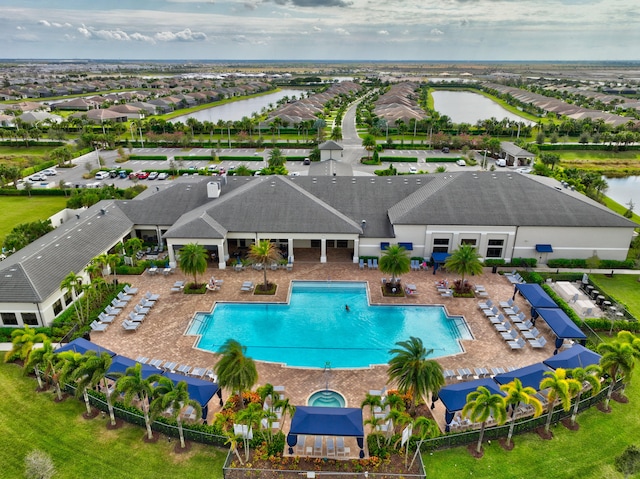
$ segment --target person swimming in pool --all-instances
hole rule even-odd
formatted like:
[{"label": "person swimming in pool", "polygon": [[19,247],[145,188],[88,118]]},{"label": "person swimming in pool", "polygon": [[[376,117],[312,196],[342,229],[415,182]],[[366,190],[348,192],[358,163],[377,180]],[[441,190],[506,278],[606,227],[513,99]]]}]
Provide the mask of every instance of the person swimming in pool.
[{"label": "person swimming in pool", "polygon": [[345,311],[348,312],[350,311],[349,305],[347,305],[349,304],[345,305]]}]

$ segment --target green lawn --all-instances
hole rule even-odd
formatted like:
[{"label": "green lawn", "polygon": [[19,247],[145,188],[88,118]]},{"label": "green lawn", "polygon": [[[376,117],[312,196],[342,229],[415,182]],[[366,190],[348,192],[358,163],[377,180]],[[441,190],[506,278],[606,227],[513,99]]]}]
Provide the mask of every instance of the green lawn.
[{"label": "green lawn", "polygon": [[[631,400],[628,404],[618,404],[612,400],[612,414],[600,413],[596,408],[592,408],[579,416],[580,429],[573,433],[561,425],[553,426],[554,439],[550,441],[541,440],[535,432],[515,437],[515,448],[509,452],[504,451],[497,441],[483,445],[485,453],[483,459],[474,459],[464,447],[437,451],[423,456],[427,477],[431,479],[461,477],[510,479],[511,478],[535,478],[539,479],[574,478],[586,479],[619,478],[624,477],[615,471],[614,460],[630,444],[640,445],[640,384],[637,379],[626,391]],[[639,473],[632,477],[640,477]]]},{"label": "green lawn", "polygon": [[617,152],[604,150],[548,150],[545,152],[558,154],[562,160],[635,160],[640,159],[640,152],[636,150],[630,151],[621,151]]},{"label": "green lawn", "polygon": [[2,213],[0,216],[0,244],[2,244],[7,234],[18,224],[47,219],[48,217],[64,208],[68,198],[64,197],[51,196],[41,197],[14,197],[0,196],[0,210]]},{"label": "green lawn", "polygon": [[630,313],[636,318],[640,318],[640,283],[638,282],[639,274],[616,274],[612,279],[604,275],[594,274],[590,277],[597,283],[599,288],[626,305]]},{"label": "green lawn", "polygon": [[156,444],[146,444],[143,440],[144,432],[143,428],[126,425],[119,430],[109,431],[105,428],[107,420],[99,416],[92,420],[82,419],[85,404],[71,397],[62,403],[55,403],[51,393],[38,394],[34,391],[36,385],[35,379],[23,377],[20,366],[0,364],[0,383],[2,387],[0,403],[0,451],[1,477],[12,478],[24,477],[24,457],[35,448],[47,452],[54,462],[57,472],[55,479],[98,478],[110,479],[115,478],[123,479],[192,478],[198,477],[221,478],[226,451],[210,446],[195,444],[189,453],[175,455],[173,451],[176,439],[169,443],[164,435]]}]

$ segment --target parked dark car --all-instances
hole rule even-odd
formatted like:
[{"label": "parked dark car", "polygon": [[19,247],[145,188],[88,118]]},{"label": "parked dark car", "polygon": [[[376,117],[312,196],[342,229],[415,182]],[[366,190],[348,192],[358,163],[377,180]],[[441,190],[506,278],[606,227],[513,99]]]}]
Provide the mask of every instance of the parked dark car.
[{"label": "parked dark car", "polygon": [[443,147],[441,151],[444,153],[449,153],[450,151],[449,147]]},{"label": "parked dark car", "polygon": [[118,172],[115,170],[110,170],[109,172],[109,176],[110,178],[114,178],[118,177]]},{"label": "parked dark car", "polygon": [[303,164],[306,165],[310,165],[311,162],[309,158],[306,158],[303,160]]}]

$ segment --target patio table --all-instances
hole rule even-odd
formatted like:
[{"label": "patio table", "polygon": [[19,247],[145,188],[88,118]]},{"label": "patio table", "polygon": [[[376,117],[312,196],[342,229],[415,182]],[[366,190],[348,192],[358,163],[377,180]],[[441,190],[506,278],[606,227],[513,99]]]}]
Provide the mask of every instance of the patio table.
[{"label": "patio table", "polygon": [[148,269],[148,273],[151,275],[155,275],[157,272],[158,268],[156,267],[152,267]]},{"label": "patio table", "polygon": [[165,276],[173,272],[172,268],[164,268],[163,271],[163,275],[165,275]]}]

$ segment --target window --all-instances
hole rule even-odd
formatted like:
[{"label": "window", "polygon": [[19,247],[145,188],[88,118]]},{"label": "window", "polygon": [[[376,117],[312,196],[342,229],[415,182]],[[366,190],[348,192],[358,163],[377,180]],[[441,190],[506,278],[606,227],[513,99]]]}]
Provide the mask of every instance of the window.
[{"label": "window", "polygon": [[55,302],[53,306],[54,315],[56,315],[56,316],[62,312],[63,308],[61,301],[62,300],[59,300]]},{"label": "window", "polygon": [[504,240],[492,239],[494,240],[488,240],[488,246],[487,250],[486,257],[491,258],[501,258],[504,244]]},{"label": "window", "polygon": [[475,239],[468,238],[464,238],[462,239],[461,240],[461,245],[467,245],[475,247],[477,243],[477,240]]},{"label": "window", "polygon": [[320,248],[321,246],[321,240],[311,240],[310,244],[312,248]]},{"label": "window", "polygon": [[447,238],[435,238],[433,244],[436,245],[444,246],[444,245],[448,246],[449,244],[449,239]]},{"label": "window", "polygon": [[18,324],[17,318],[15,313],[0,313],[0,320],[1,318],[3,324],[7,326],[19,325]]},{"label": "window", "polygon": [[449,251],[449,238],[434,238],[432,252],[437,253],[448,253]]},{"label": "window", "polygon": [[329,248],[335,248],[335,240],[326,240],[326,247]]},{"label": "window", "polygon": [[71,291],[67,291],[64,296],[64,301],[65,305],[70,305],[72,302],[72,295]]},{"label": "window", "polygon": [[35,313],[24,313],[24,312],[21,314],[23,323],[31,326],[38,325],[38,321],[37,316]]},{"label": "window", "polygon": [[336,243],[337,248],[348,248],[348,240],[337,240]]}]

